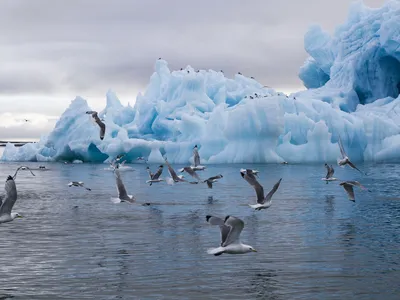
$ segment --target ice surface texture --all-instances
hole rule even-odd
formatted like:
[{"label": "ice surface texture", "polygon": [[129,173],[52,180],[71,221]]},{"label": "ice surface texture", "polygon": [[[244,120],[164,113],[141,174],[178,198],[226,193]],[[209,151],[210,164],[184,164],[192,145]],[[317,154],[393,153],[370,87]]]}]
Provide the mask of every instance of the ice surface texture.
[{"label": "ice surface texture", "polygon": [[390,1],[378,9],[371,9],[358,2],[352,6],[346,23],[339,26],[332,38],[318,26],[312,26],[305,36],[305,47],[310,56],[300,71],[300,76],[308,90],[287,96],[263,85],[251,78],[238,74],[232,79],[226,78],[222,72],[201,70],[197,72],[189,66],[183,70],[171,72],[166,61],[156,60],[155,71],[144,94],[139,94],[134,106],[123,107],[113,91],[107,92],[107,106],[98,114],[106,123],[106,131],[104,141],[99,139],[99,127],[86,112],[91,109],[83,98],[77,97],[61,117],[52,132],[38,142],[17,148],[10,144],[6,146],[2,159],[6,161],[28,161],[81,160],[87,162],[105,162],[124,152],[128,161],[135,161],[137,157],[147,157],[150,162],[162,162],[165,154],[171,163],[190,163],[193,145],[198,144],[202,164],[221,163],[277,163],[281,162],[298,163],[335,161],[340,154],[337,142],[340,134],[347,152],[352,161],[400,161],[400,1]]}]

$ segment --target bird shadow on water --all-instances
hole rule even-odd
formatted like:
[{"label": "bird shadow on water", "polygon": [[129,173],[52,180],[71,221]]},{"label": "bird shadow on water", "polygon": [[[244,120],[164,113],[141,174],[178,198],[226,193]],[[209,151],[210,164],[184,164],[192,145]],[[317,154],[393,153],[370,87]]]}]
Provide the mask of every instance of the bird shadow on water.
[{"label": "bird shadow on water", "polygon": [[334,199],[335,201],[335,196],[333,195],[325,195],[325,200],[326,206],[324,208],[326,216],[327,215],[332,216],[332,215],[335,210],[335,204]]}]

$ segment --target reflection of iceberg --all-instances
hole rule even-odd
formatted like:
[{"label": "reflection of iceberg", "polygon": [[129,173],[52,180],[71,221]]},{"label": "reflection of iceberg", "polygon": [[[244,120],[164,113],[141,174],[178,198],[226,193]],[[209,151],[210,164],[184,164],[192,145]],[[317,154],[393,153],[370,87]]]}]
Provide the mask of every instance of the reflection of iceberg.
[{"label": "reflection of iceberg", "polygon": [[[134,107],[123,107],[113,92],[107,92],[107,107],[99,114],[105,121],[107,127],[104,141],[99,140],[98,128],[85,113],[89,108],[85,100],[78,96],[61,117],[52,133],[38,143],[16,148],[9,143],[4,152],[2,160],[79,160],[101,162],[125,152],[128,163],[140,156],[147,157],[150,162],[163,162],[162,155],[166,153],[171,163],[187,163],[191,157],[193,145],[198,144],[202,163],[314,162],[335,161],[339,154],[337,143],[339,133],[352,160],[371,160],[376,161],[399,160],[400,156],[400,38],[400,3],[391,0],[380,9],[369,9],[359,3],[352,6],[347,23],[337,28],[333,38],[316,26],[311,27],[305,38],[305,47],[310,56],[301,69],[300,76],[308,90],[296,93],[288,98],[246,76],[237,75],[232,79],[226,79],[222,73],[213,71],[201,71],[197,74],[190,66],[182,71],[170,71],[166,61],[158,60],[155,65],[155,71],[144,95],[139,94]],[[252,99],[246,96],[255,94],[266,96]]]}]

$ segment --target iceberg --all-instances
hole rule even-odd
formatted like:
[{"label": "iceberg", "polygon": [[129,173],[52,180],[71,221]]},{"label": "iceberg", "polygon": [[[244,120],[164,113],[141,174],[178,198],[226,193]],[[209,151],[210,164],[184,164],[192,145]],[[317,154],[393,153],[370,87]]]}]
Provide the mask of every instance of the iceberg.
[{"label": "iceberg", "polygon": [[341,155],[337,143],[340,135],[347,153],[353,161],[372,161],[377,162],[400,161],[400,25],[400,2],[393,0],[376,9],[367,8],[361,1],[352,5],[346,22],[337,28],[332,36],[316,25],[310,27],[304,38],[305,49],[310,56],[300,69],[299,76],[308,90],[286,95],[264,86],[252,78],[237,74],[232,78],[225,77],[223,73],[211,70],[196,71],[190,66],[178,71],[170,71],[167,61],[160,59],[155,62],[155,70],[144,93],[138,95],[134,106],[123,106],[114,92],[110,90],[106,95],[106,106],[99,114],[106,124],[106,132],[103,141],[99,137],[99,128],[86,111],[91,110],[84,98],[76,97],[59,119],[53,131],[36,143],[30,143],[18,148],[8,143],[0,160],[7,161],[60,161],[107,162],[124,152],[127,162],[135,162],[138,157],[146,157],[150,163],[161,163],[166,155],[170,163],[190,163],[193,145],[198,145],[202,164],[235,163],[293,163],[334,162]]}]

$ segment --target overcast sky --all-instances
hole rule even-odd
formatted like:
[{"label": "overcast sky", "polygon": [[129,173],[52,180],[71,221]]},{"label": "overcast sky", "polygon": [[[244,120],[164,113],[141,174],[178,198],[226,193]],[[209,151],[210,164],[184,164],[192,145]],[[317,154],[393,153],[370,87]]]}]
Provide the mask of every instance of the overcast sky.
[{"label": "overcast sky", "polygon": [[[71,0],[67,1],[45,0],[0,0],[0,138],[34,138],[51,130],[57,117],[62,113],[77,94],[84,97],[94,109],[103,109],[105,102],[105,94],[109,88],[113,89],[124,104],[134,103],[137,93],[144,90],[153,71],[155,61],[159,56],[168,61],[171,69],[178,69],[190,65],[195,68],[224,70],[226,75],[230,76],[239,71],[279,90],[289,92],[302,89],[302,84],[298,77],[298,70],[308,55],[304,52],[303,37],[309,25],[317,23],[330,32],[346,19],[350,0],[260,0],[256,1],[230,0],[204,0],[200,1],[180,0]],[[378,8],[385,0],[364,0],[370,6]],[[24,124],[23,118],[35,120],[34,124]]]}]

